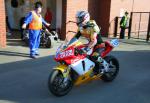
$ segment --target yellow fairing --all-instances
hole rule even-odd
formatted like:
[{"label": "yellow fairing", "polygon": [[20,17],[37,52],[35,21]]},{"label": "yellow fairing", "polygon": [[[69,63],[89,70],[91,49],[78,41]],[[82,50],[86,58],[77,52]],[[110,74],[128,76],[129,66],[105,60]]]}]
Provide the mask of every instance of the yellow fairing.
[{"label": "yellow fairing", "polygon": [[75,46],[79,46],[83,44],[82,43],[78,41],[79,42],[75,43]]},{"label": "yellow fairing", "polygon": [[[80,76],[75,80],[75,84],[76,86],[81,84],[86,83],[92,80],[96,80],[100,79],[100,74],[99,76],[97,75],[91,76],[92,71],[93,72],[92,68],[91,70],[84,74],[85,75]],[[70,71],[70,70],[67,65],[59,64],[61,65],[59,65],[53,69],[60,70],[62,73],[64,78],[71,76],[69,75]]]},{"label": "yellow fairing", "polygon": [[59,64],[61,65],[59,65],[53,69],[60,70],[62,73],[64,78],[68,77],[69,75],[69,70],[67,65]]},{"label": "yellow fairing", "polygon": [[91,73],[94,71],[92,69],[83,75],[79,77],[78,78],[75,83],[76,86],[81,84],[86,83],[92,80],[99,80],[100,79],[100,75],[97,75],[91,76]]},{"label": "yellow fairing", "polygon": [[76,41],[78,42],[75,42],[68,46],[76,46],[74,47],[82,45],[82,42]]}]

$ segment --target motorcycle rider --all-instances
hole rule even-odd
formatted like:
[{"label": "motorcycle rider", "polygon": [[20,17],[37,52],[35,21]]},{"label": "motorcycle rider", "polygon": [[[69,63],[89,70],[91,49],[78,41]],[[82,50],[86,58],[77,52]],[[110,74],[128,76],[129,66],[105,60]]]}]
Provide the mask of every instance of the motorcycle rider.
[{"label": "motorcycle rider", "polygon": [[[78,31],[74,38],[80,39],[78,38],[81,36],[86,37],[89,41],[87,48],[84,49],[84,53],[85,51],[86,53],[92,49],[96,46],[100,46],[98,45],[102,44],[101,47],[103,48],[99,48],[95,50],[91,58],[93,61],[94,59],[95,64],[96,64],[94,69],[94,73],[98,74],[100,72],[108,71],[107,68],[108,67],[104,64],[107,62],[104,62],[103,58],[102,60],[100,53],[101,55],[101,51],[103,51],[105,46],[101,37],[100,30],[100,29],[94,20],[90,20],[90,14],[86,11],[78,11],[76,15],[76,20],[78,28]],[[99,64],[101,63],[102,65],[100,66]],[[99,68],[102,67],[101,69]]]}]

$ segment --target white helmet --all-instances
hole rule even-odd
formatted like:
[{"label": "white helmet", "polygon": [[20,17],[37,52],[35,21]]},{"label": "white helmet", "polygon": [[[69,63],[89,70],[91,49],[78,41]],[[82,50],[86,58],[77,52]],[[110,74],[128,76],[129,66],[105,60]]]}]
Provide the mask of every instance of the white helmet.
[{"label": "white helmet", "polygon": [[86,11],[78,11],[76,15],[77,23],[77,25],[79,25],[83,22],[88,22],[90,20],[90,16],[88,12]]}]

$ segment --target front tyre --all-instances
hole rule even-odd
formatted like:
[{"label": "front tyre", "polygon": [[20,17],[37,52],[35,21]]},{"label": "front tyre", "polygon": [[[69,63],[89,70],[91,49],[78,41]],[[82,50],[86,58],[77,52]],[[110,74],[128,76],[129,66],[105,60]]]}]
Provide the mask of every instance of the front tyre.
[{"label": "front tyre", "polygon": [[64,78],[62,72],[58,70],[53,70],[50,75],[48,79],[48,87],[51,93],[55,95],[56,96],[63,96],[69,93],[70,89],[71,90],[73,86],[73,84],[71,80],[66,80],[68,81],[64,82]]},{"label": "front tyre", "polygon": [[105,60],[109,65],[110,70],[102,75],[101,79],[106,82],[109,82],[114,80],[118,74],[119,70],[119,63],[117,59],[113,56],[107,56],[104,58]]}]

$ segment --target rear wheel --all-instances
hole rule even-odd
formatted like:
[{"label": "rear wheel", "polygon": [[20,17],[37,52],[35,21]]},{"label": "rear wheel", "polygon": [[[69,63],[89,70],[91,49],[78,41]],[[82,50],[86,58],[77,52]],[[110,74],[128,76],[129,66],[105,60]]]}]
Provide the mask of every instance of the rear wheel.
[{"label": "rear wheel", "polygon": [[111,56],[107,56],[104,58],[109,65],[110,70],[106,73],[103,74],[101,78],[103,81],[108,82],[113,81],[116,77],[118,75],[119,69],[119,63],[117,59],[115,57]]},{"label": "rear wheel", "polygon": [[28,47],[29,45],[29,31],[27,30],[23,30],[23,40]]},{"label": "rear wheel", "polygon": [[51,48],[52,47],[51,44],[51,40],[49,36],[46,41],[46,45],[45,43],[46,48]]},{"label": "rear wheel", "polygon": [[73,84],[71,80],[68,80],[64,82],[64,78],[62,72],[58,70],[53,70],[50,75],[48,81],[48,87],[51,93],[55,95],[56,96],[63,96],[69,93],[70,89],[71,90],[73,86]]}]

